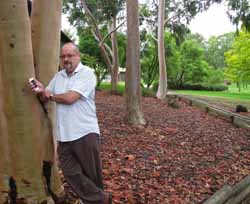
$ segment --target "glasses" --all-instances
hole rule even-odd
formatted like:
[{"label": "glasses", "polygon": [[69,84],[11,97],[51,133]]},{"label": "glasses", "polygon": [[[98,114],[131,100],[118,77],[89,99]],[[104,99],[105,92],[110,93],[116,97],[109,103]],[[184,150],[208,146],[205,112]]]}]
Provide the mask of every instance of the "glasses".
[{"label": "glasses", "polygon": [[60,59],[70,58],[69,59],[75,56],[75,54],[70,54],[66,55],[62,55],[61,54]]}]

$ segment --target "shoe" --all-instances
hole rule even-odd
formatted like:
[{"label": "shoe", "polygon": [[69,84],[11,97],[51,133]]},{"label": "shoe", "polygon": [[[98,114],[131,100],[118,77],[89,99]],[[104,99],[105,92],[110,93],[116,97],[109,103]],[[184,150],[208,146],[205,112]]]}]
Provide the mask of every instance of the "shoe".
[{"label": "shoe", "polygon": [[104,195],[104,204],[112,204],[112,193],[108,192],[105,192]]},{"label": "shoe", "polygon": [[84,202],[82,201],[80,201],[79,204],[84,204]]}]

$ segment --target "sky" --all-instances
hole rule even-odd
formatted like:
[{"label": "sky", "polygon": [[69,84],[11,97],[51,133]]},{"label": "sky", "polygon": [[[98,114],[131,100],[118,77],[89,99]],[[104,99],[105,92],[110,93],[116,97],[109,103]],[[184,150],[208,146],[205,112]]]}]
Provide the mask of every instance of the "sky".
[{"label": "sky", "polygon": [[207,39],[212,36],[216,36],[229,32],[235,31],[235,26],[232,25],[226,13],[226,7],[222,4],[213,4],[206,12],[200,13],[192,20],[189,26],[189,29],[190,27],[192,33],[199,33],[201,34]]},{"label": "sky", "polygon": [[[212,36],[216,36],[229,32],[235,31],[235,28],[231,23],[229,19],[226,14],[226,7],[222,4],[213,4],[208,10],[202,13],[197,14],[197,15],[191,22],[189,26],[189,29],[190,27],[192,33],[198,33],[200,34],[207,39]],[[69,24],[65,16],[63,16],[62,19],[62,29],[67,29],[69,28]],[[140,0],[140,2],[144,2],[148,0]]]}]

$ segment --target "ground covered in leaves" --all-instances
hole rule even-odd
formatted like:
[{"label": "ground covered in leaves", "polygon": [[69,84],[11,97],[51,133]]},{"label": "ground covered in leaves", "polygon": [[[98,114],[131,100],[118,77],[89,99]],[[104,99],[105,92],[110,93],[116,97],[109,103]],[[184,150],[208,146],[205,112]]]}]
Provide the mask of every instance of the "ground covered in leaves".
[{"label": "ground covered in leaves", "polygon": [[233,185],[250,173],[250,131],[245,129],[237,128],[230,123],[222,119],[211,116],[195,107],[179,102],[179,109],[169,107],[167,100],[163,101],[158,100],[152,97],[147,97],[142,100],[144,114],[147,124],[144,128],[134,128],[127,125],[125,119],[125,101],[123,96],[111,96],[107,93],[102,91],[97,91],[96,102],[98,115],[102,137],[102,149],[103,169],[105,188],[113,193],[113,203],[118,204],[122,203],[135,204],[200,204],[225,184]]}]

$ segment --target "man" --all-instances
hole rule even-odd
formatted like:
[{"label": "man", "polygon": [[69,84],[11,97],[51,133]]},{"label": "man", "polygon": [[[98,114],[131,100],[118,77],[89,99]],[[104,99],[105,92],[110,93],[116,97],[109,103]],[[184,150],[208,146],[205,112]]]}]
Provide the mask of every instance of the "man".
[{"label": "man", "polygon": [[72,43],[68,43],[63,46],[61,54],[62,65],[64,69],[56,74],[45,89],[42,83],[37,80],[33,83],[30,82],[31,89],[45,102],[50,101],[56,102],[57,110],[57,126],[58,154],[60,165],[67,183],[71,186],[73,190],[81,199],[86,204],[112,204],[112,195],[103,191],[102,168],[101,166],[99,136],[100,132],[96,115],[95,100],[94,102],[95,93],[96,77],[91,69],[81,64],[80,59],[80,52],[76,45]]}]

